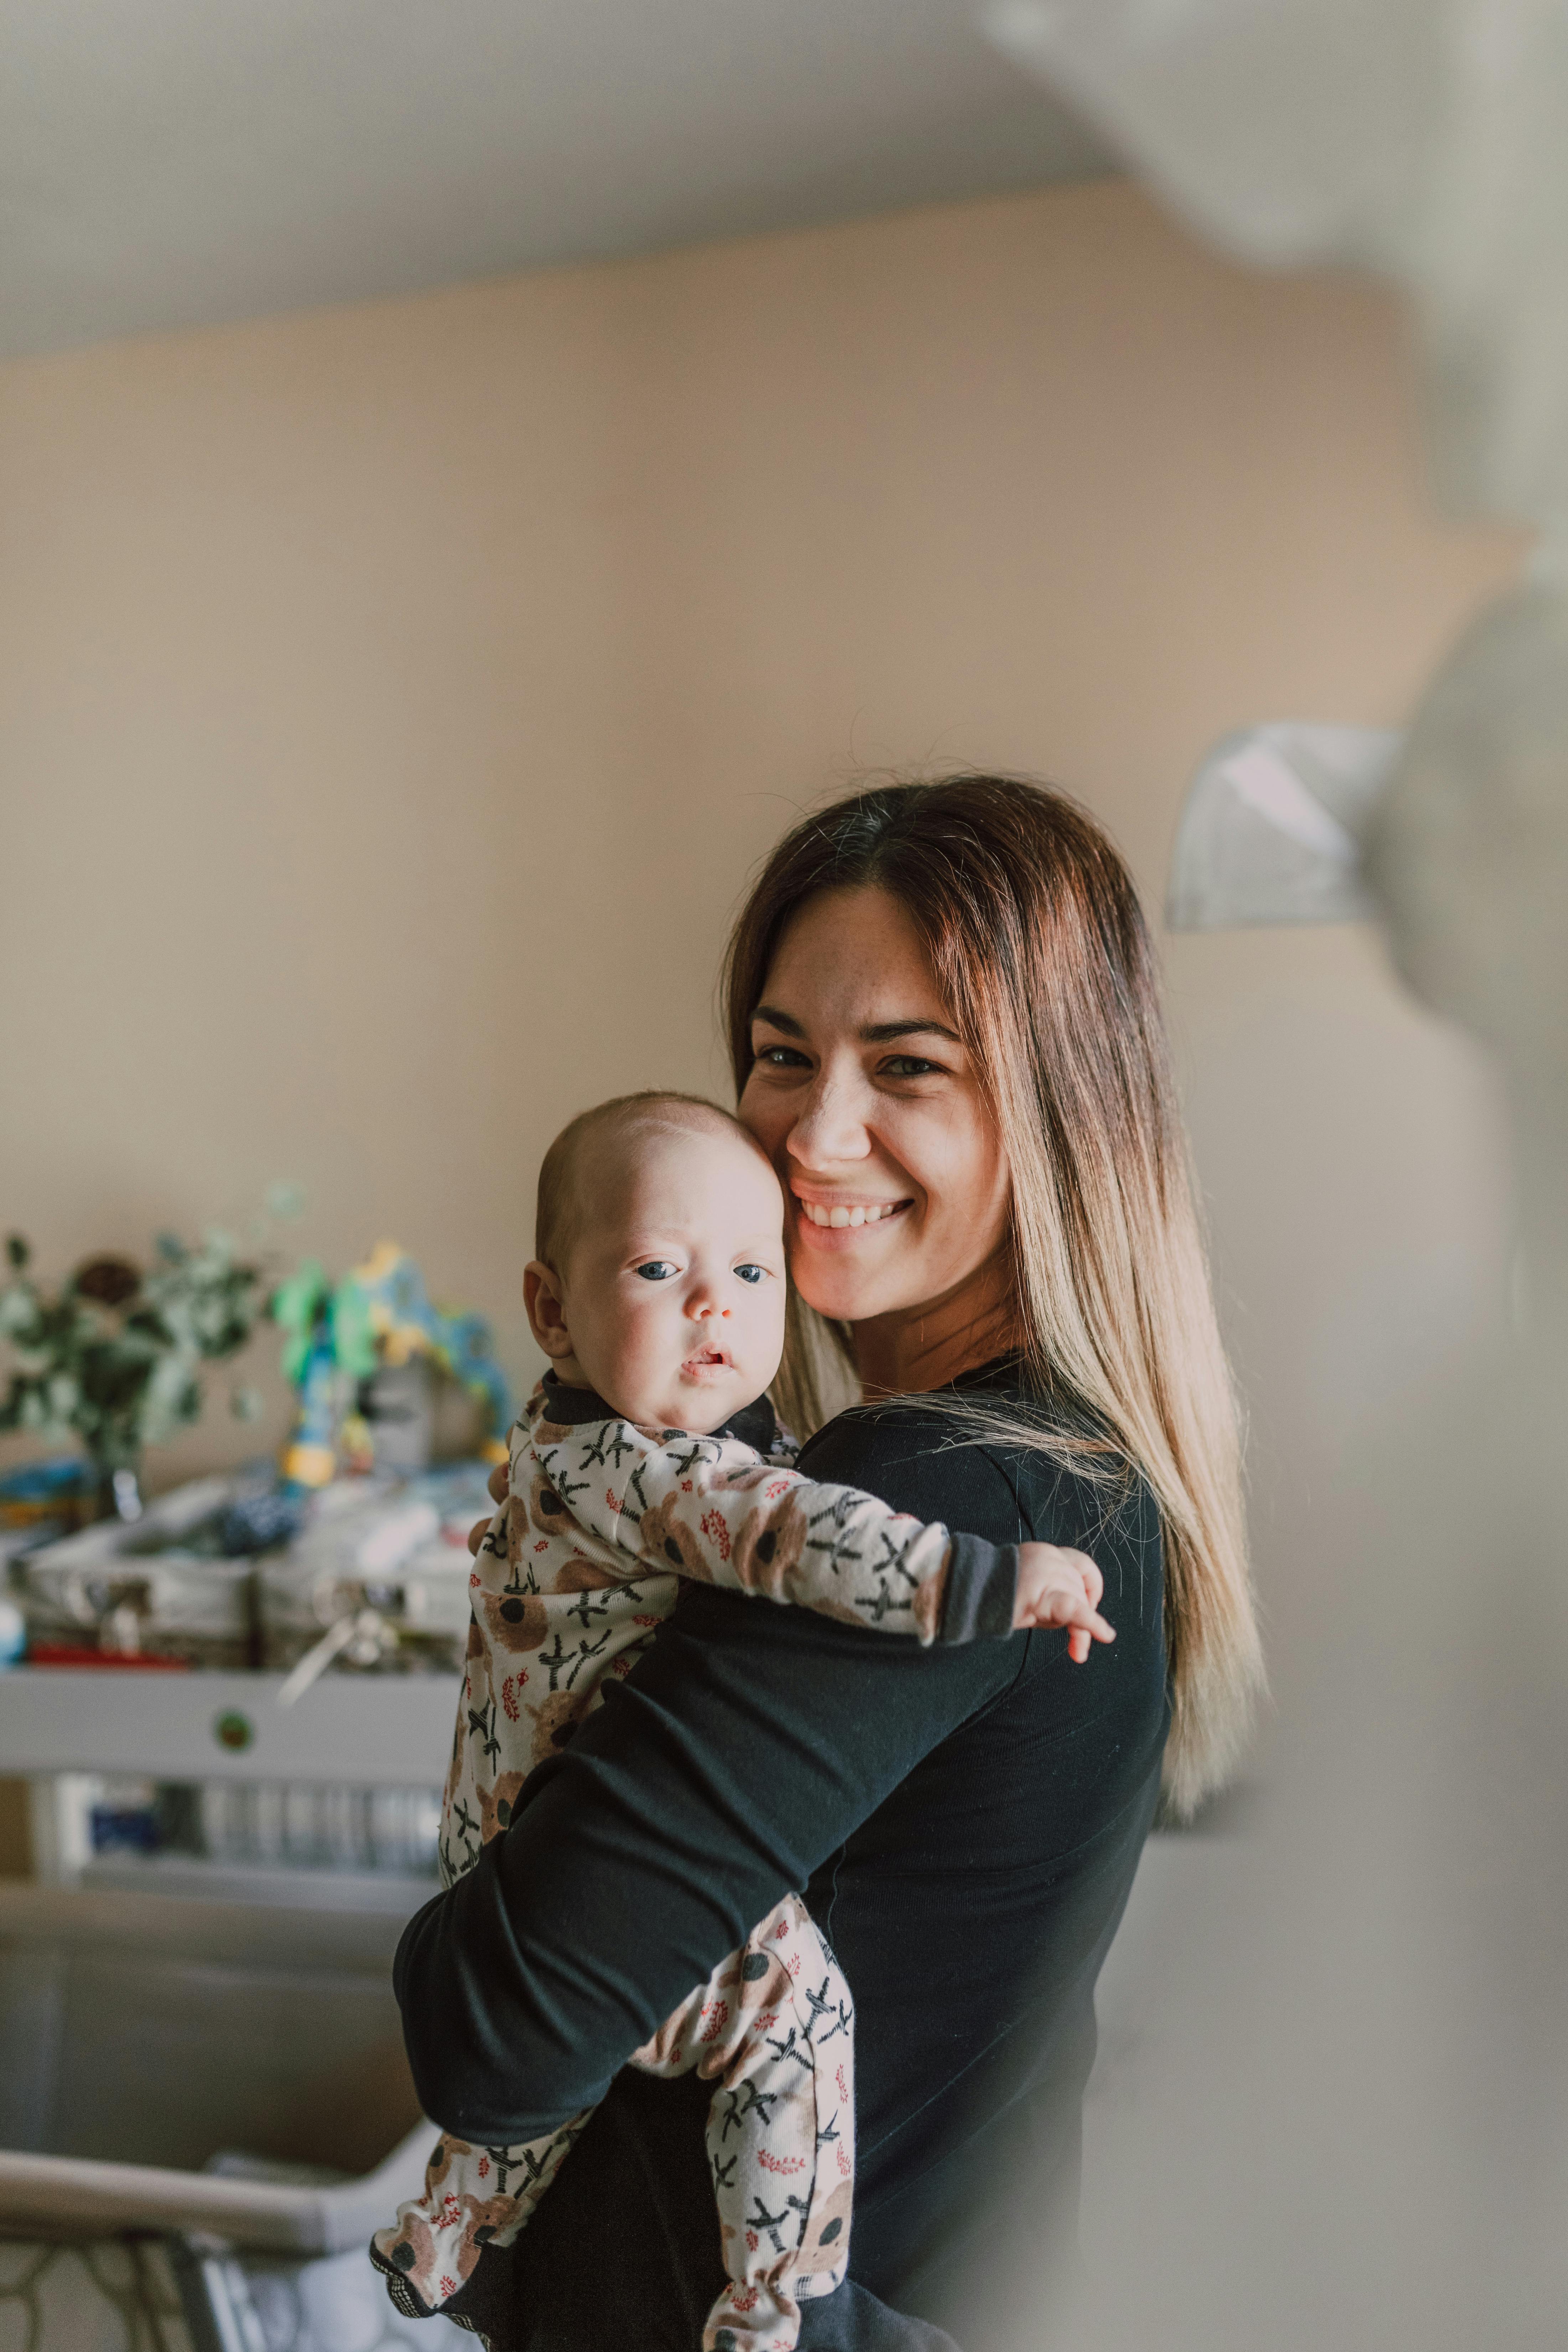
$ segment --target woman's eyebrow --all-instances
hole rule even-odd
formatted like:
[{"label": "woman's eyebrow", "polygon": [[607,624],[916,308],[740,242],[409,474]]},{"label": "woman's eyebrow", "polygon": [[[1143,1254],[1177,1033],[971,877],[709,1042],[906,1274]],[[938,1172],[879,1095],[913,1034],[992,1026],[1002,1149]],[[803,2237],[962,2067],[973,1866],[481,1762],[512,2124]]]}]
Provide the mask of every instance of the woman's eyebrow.
[{"label": "woman's eyebrow", "polygon": [[867,1043],[881,1043],[912,1035],[935,1034],[961,1046],[963,1041],[952,1028],[934,1019],[923,1018],[868,1024],[858,1031],[860,1041]]},{"label": "woman's eyebrow", "polygon": [[[882,1043],[913,1035],[929,1034],[941,1036],[958,1045],[963,1045],[963,1039],[951,1026],[932,1018],[917,1018],[863,1025],[857,1034],[860,1041],[868,1044]],[[763,1004],[756,1007],[752,1017],[789,1035],[804,1038],[805,1032],[803,1024],[777,1008]]]}]

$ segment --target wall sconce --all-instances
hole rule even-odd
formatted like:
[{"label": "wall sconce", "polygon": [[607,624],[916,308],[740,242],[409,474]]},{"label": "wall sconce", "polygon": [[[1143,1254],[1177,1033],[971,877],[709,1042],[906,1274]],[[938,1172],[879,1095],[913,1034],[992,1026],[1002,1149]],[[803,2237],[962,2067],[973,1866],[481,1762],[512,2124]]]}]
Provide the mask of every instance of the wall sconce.
[{"label": "wall sconce", "polygon": [[1205,756],[1190,787],[1177,832],[1166,905],[1167,925],[1173,932],[1277,924],[1366,921],[1378,910],[1363,874],[1361,844],[1363,827],[1391,773],[1404,738],[1395,730],[1278,721],[1226,735]]}]

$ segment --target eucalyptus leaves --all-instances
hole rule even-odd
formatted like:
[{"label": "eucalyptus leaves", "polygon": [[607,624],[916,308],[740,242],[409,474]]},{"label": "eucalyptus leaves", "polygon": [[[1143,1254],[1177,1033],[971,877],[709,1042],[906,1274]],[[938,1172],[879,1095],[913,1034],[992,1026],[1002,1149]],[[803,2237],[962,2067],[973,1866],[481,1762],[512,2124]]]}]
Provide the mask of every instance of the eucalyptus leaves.
[{"label": "eucalyptus leaves", "polygon": [[[19,1235],[6,1239],[7,1276],[0,1294],[0,1336],[9,1341],[15,1362],[0,1406],[0,1431],[25,1430],[49,1436],[74,1434],[85,1450],[104,1498],[132,1496],[142,1452],[199,1417],[203,1402],[200,1366],[231,1357],[245,1346],[266,1310],[268,1284],[260,1267],[242,1261],[228,1236],[214,1231],[194,1248],[167,1234],[157,1237],[153,1267],[146,1273],[127,1258],[105,1255],[89,1259],[50,1294],[29,1276],[30,1247]],[[260,1407],[253,1391],[239,1388],[231,1392],[231,1407],[239,1418],[253,1418]]]}]

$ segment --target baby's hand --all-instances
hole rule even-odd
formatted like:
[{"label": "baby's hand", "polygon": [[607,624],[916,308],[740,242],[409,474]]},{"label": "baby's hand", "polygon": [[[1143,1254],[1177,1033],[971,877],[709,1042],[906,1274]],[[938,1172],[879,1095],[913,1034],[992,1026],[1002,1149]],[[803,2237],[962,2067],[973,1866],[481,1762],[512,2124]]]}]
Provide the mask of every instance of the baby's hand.
[{"label": "baby's hand", "polygon": [[1019,1546],[1019,1563],[1013,1629],[1067,1627],[1069,1631],[1068,1654],[1076,1664],[1087,1661],[1092,1639],[1108,1643],[1115,1639],[1114,1630],[1097,1610],[1103,1590],[1103,1578],[1094,1561],[1082,1553],[1039,1542],[1026,1542]]}]

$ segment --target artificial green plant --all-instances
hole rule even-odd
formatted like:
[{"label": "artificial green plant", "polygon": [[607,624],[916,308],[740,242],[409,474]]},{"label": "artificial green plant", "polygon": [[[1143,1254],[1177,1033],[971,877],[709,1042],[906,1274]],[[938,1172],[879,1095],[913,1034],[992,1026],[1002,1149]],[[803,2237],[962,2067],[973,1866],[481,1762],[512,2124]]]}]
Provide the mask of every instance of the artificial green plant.
[{"label": "artificial green plant", "polygon": [[[267,1306],[267,1283],[261,1268],[242,1259],[228,1236],[214,1230],[195,1248],[166,1234],[157,1238],[153,1267],[146,1273],[128,1258],[105,1255],[89,1260],[50,1291],[30,1276],[31,1248],[19,1234],[6,1239],[7,1275],[0,1293],[0,1336],[9,1342],[14,1363],[0,1409],[0,1431],[29,1431],[46,1438],[75,1436],[85,1451],[100,1502],[137,1492],[115,1478],[127,1471],[138,1479],[144,1448],[163,1443],[200,1415],[204,1400],[201,1367],[236,1355],[248,1341]],[[238,1418],[253,1418],[260,1407],[253,1391],[237,1387],[229,1402]]]}]

